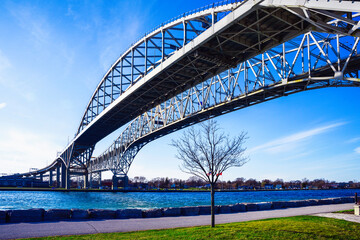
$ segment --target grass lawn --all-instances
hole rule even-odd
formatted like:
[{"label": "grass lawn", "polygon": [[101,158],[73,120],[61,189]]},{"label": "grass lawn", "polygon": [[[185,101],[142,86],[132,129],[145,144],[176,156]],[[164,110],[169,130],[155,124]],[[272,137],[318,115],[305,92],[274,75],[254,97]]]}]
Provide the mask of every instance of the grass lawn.
[{"label": "grass lawn", "polygon": [[334,212],[337,213],[351,214],[354,214],[354,209],[349,209],[351,210],[345,210]]},{"label": "grass lawn", "polygon": [[360,239],[360,224],[336,219],[311,216],[299,216],[295,217],[281,218],[253,221],[218,225],[212,229],[208,226],[181,228],[162,230],[155,230],[121,233],[112,233],[58,237],[38,238],[39,239],[89,239],[93,240],[114,239],[184,239],[188,240],[195,239]]}]

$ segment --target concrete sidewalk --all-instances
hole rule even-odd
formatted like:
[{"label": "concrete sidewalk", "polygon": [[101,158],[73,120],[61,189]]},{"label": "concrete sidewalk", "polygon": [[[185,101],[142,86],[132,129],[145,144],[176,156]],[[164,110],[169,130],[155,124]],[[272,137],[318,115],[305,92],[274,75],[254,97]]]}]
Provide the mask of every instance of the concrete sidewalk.
[{"label": "concrete sidewalk", "polygon": [[360,223],[360,216],[357,216],[353,214],[349,214],[335,213],[318,213],[313,215],[316,216],[332,218],[340,219],[348,221]]},{"label": "concrete sidewalk", "polygon": [[[119,219],[92,221],[71,221],[49,222],[27,223],[0,224],[0,239],[9,239],[66,235],[91,234],[97,233],[120,232],[136,231],[154,229],[160,229],[206,225],[210,224],[210,215],[200,215],[198,216],[189,216],[171,217],[153,218],[131,219]],[[352,209],[355,204],[348,203],[346,204],[340,204],[326,205],[303,207],[272,210],[243,212],[230,214],[222,214],[216,215],[216,224],[247,221],[263,219],[304,215],[311,215],[323,213],[327,213],[341,210]]]}]

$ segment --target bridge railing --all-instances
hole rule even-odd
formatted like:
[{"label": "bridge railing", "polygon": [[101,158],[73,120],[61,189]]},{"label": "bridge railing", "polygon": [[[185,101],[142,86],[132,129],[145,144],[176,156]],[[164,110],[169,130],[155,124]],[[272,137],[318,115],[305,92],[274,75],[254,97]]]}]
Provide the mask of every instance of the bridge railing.
[{"label": "bridge railing", "polygon": [[[223,0],[225,1],[221,1],[211,4],[209,4],[205,6],[189,11],[186,12],[170,19],[166,21],[149,31],[145,33],[145,36],[158,29],[172,22],[174,22],[180,19],[199,12],[207,10],[213,8],[225,5],[243,2],[248,0]],[[140,40],[141,38],[137,39]],[[135,43],[138,42],[137,40]]]}]

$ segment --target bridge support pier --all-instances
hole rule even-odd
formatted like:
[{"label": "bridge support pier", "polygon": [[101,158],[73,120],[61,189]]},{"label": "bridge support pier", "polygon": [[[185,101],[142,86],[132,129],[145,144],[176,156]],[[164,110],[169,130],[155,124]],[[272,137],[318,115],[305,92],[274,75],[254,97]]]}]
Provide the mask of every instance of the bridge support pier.
[{"label": "bridge support pier", "polygon": [[62,163],[61,168],[61,187],[66,189],[70,189],[70,173],[68,169],[66,168],[65,164]]},{"label": "bridge support pier", "polygon": [[124,189],[127,189],[128,187],[128,176],[126,175],[122,178]]},{"label": "bridge support pier", "polygon": [[93,173],[90,173],[89,176],[89,187],[90,189],[94,188],[93,181]]},{"label": "bridge support pier", "polygon": [[43,173],[41,173],[40,176],[40,181],[43,182]]},{"label": "bridge support pier", "polygon": [[98,175],[98,183],[100,189],[101,187],[101,172],[99,172]]},{"label": "bridge support pier", "polygon": [[101,188],[101,172],[99,172],[98,179],[99,188]]},{"label": "bridge support pier", "polygon": [[93,172],[95,173],[90,173],[89,176],[90,177],[89,186],[91,188],[101,188],[101,172]]},{"label": "bridge support pier", "polygon": [[70,172],[69,170],[65,168],[66,169],[65,174],[66,178],[65,176],[65,189],[69,190],[70,188],[70,182],[71,184],[70,179]]},{"label": "bridge support pier", "polygon": [[84,176],[84,184],[83,188],[86,189],[89,187],[89,176],[88,178],[89,174],[86,172]]},{"label": "bridge support pier", "polygon": [[123,175],[119,177],[115,175],[113,175],[112,182],[112,189],[114,190],[118,189],[118,180],[122,180],[123,188],[126,189],[128,188],[128,179],[127,175]]},{"label": "bridge support pier", "polygon": [[118,177],[115,175],[113,175],[112,180],[112,190],[117,190],[118,188]]},{"label": "bridge support pier", "polygon": [[66,167],[63,163],[61,166],[61,188],[65,188],[66,186],[65,182],[66,174]]},{"label": "bridge support pier", "polygon": [[60,187],[60,166],[57,166],[56,171],[56,180],[57,186],[55,187]]},{"label": "bridge support pier", "polygon": [[49,173],[49,186],[53,186],[53,170],[50,170]]}]

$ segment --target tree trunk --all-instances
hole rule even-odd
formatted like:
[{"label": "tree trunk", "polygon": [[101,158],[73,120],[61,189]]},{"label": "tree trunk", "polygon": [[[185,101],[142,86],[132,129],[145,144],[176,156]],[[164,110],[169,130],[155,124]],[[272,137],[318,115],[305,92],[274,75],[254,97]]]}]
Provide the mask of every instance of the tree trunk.
[{"label": "tree trunk", "polygon": [[211,187],[211,227],[215,227],[215,208],[214,204],[215,206],[214,201],[214,185],[212,182]]}]

